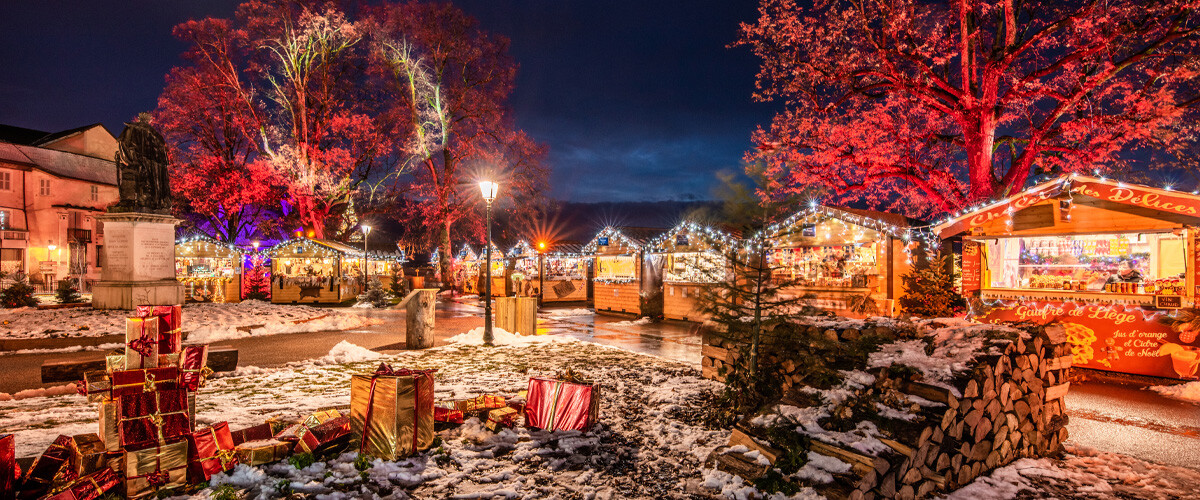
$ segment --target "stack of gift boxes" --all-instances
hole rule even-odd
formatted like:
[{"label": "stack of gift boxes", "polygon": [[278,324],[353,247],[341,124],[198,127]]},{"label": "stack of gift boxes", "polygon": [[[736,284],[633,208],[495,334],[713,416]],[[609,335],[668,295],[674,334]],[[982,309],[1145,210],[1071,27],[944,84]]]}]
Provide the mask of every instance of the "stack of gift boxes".
[{"label": "stack of gift boxes", "polygon": [[384,364],[372,373],[353,375],[350,384],[351,403],[347,407],[322,410],[295,421],[271,419],[259,425],[232,431],[225,422],[196,430],[194,395],[205,378],[207,346],[180,345],[180,307],[139,307],[136,318],[128,318],[126,355],[110,358],[104,373],[89,373],[80,392],[99,405],[100,433],[60,437],[22,473],[14,460],[13,435],[0,435],[0,499],[95,499],[110,491],[124,491],[126,498],[142,498],[186,490],[239,463],[261,465],[281,460],[293,454],[329,455],[352,449],[367,456],[394,461],[428,449],[436,439],[435,425],[462,424],[466,415],[479,418],[492,432],[514,427],[523,414],[527,426],[547,430],[588,430],[597,421],[598,391],[592,384],[573,379],[530,378],[528,388],[513,401],[489,393],[465,400],[434,401],[434,370],[396,370]]}]

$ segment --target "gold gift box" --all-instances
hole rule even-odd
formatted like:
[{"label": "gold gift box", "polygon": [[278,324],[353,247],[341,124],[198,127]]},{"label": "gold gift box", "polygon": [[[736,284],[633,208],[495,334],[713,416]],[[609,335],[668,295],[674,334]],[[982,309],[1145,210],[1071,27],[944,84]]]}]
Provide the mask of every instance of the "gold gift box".
[{"label": "gold gift box", "polygon": [[[158,328],[159,324],[158,318],[126,318],[126,327],[125,369],[129,370],[133,369],[156,368],[159,360],[158,341],[159,333]],[[146,339],[150,341],[146,348],[150,351],[148,355],[143,355],[130,347],[128,343],[140,339]]]},{"label": "gold gift box", "polygon": [[490,410],[485,425],[488,430],[495,432],[502,428],[510,427],[515,424],[515,420],[519,415],[516,409],[508,407]]},{"label": "gold gift box", "polygon": [[292,445],[286,442],[273,439],[265,440],[251,441],[240,444],[235,447],[235,453],[240,463],[251,466],[267,464],[284,459],[289,455]]},{"label": "gold gift box", "polygon": [[161,491],[187,486],[188,442],[184,440],[177,442],[124,453],[124,473],[127,498],[134,499],[155,495]]},{"label": "gold gift box", "polygon": [[111,452],[116,452],[121,451],[118,429],[118,406],[116,401],[110,400],[100,402],[99,411],[99,435],[105,446],[106,451]]},{"label": "gold gift box", "polygon": [[[431,447],[434,438],[433,401],[433,379],[431,374],[391,376],[385,375],[360,375],[351,377],[351,417],[352,431],[362,437],[361,452],[373,457],[395,461]],[[423,402],[418,408],[418,399]]]}]

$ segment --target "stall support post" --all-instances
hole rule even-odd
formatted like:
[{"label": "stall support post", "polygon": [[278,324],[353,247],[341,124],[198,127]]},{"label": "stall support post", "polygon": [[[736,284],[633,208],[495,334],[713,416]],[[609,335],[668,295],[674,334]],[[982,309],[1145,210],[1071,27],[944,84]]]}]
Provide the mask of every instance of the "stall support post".
[{"label": "stall support post", "polygon": [[544,289],[544,253],[539,251],[538,258],[539,291],[538,297],[538,304],[539,308],[543,305]]}]

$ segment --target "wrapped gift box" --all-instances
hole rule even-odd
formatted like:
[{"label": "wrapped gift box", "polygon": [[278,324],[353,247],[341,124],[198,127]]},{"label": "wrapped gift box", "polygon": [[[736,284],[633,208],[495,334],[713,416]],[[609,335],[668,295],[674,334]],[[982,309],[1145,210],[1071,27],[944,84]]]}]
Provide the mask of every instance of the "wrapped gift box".
[{"label": "wrapped gift box", "polygon": [[60,482],[74,480],[75,476],[69,471],[69,461],[74,451],[74,442],[70,436],[60,435],[33,463],[25,474],[16,496],[19,499],[37,499],[48,493],[56,481]]},{"label": "wrapped gift box", "polygon": [[118,419],[117,412],[118,405],[116,401],[109,400],[100,403],[98,420],[99,426],[99,434],[107,452],[118,452],[121,450],[120,441],[117,423]]},{"label": "wrapped gift box", "polygon": [[239,445],[246,442],[271,439],[273,435],[271,424],[266,423],[242,429],[231,431],[232,440],[235,445]]},{"label": "wrapped gift box", "polygon": [[292,443],[274,439],[250,441],[236,445],[235,452],[239,463],[253,466],[271,463],[284,459],[289,455],[293,447]]},{"label": "wrapped gift box", "polygon": [[462,424],[464,420],[464,415],[462,411],[456,409],[443,407],[444,406],[434,406],[434,422],[457,424]]},{"label": "wrapped gift box", "polygon": [[303,438],[303,435],[311,429],[325,422],[342,416],[340,412],[334,408],[330,410],[322,410],[312,413],[300,422],[289,426],[282,431],[274,435],[274,439],[283,441],[296,442]]},{"label": "wrapped gift box", "polygon": [[186,390],[174,389],[120,396],[118,400],[118,415],[117,426],[121,445],[125,447],[134,446],[141,447],[150,443],[163,444],[176,438],[184,438],[190,431],[190,418],[188,414],[188,402]]},{"label": "wrapped gift box", "polygon": [[182,308],[179,304],[169,306],[136,306],[134,315],[139,318],[156,318],[158,322],[159,351],[165,353],[171,353],[178,352],[181,347],[180,343],[182,319]]},{"label": "wrapped gift box", "polygon": [[157,367],[158,357],[160,353],[158,339],[158,321],[153,318],[126,318],[126,327],[125,369],[130,370],[134,369],[153,368]]},{"label": "wrapped gift box", "polygon": [[529,382],[525,412],[525,425],[546,430],[574,430],[587,431],[597,422],[599,396],[598,389],[593,384],[579,383],[540,378],[531,378]]},{"label": "wrapped gift box", "polygon": [[207,375],[207,363],[208,345],[189,345],[183,347],[179,355],[180,384],[186,389],[190,391],[196,391],[202,386]]},{"label": "wrapped gift box", "polygon": [[362,453],[386,460],[396,460],[429,448],[434,440],[433,402],[434,390],[433,370],[423,371],[393,370],[386,365],[381,365],[375,373],[354,375],[351,380],[351,416],[354,432],[362,437],[359,446]]},{"label": "wrapped gift box", "polygon": [[50,497],[49,500],[92,500],[96,499],[120,483],[120,479],[114,470],[106,468],[79,478],[72,482],[62,491]]},{"label": "wrapped gift box", "polygon": [[68,468],[78,477],[82,477],[99,469],[105,462],[106,447],[104,443],[96,433],[86,433],[71,437],[70,451],[71,455],[68,461]]},{"label": "wrapped gift box", "polygon": [[340,416],[329,420],[310,428],[302,434],[295,450],[297,453],[304,452],[319,454],[349,443],[351,435],[351,425],[350,418],[346,416]]},{"label": "wrapped gift box", "polygon": [[86,396],[89,402],[100,402],[111,398],[112,394],[112,387],[111,380],[107,371],[101,370],[94,370],[96,371],[85,372],[83,381],[77,382],[77,388],[82,395]]},{"label": "wrapped gift box", "polygon": [[16,461],[15,452],[15,438],[13,434],[0,434],[0,500],[11,500],[14,496],[17,486],[17,481],[20,475],[19,467]]},{"label": "wrapped gift box", "polygon": [[143,449],[125,451],[123,460],[126,496],[132,499],[157,495],[162,492],[187,486],[188,451],[189,447],[186,438],[178,441],[165,444],[155,444]]},{"label": "wrapped gift box", "polygon": [[512,428],[516,423],[519,413],[516,409],[509,407],[490,410],[484,427],[494,432],[502,428]]},{"label": "wrapped gift box", "polygon": [[470,413],[477,412],[481,413],[507,406],[504,398],[500,396],[487,394],[488,395],[481,395],[471,399],[454,401],[456,408],[464,413]]},{"label": "wrapped gift box", "polygon": [[199,430],[189,435],[189,459],[192,476],[197,482],[202,476],[204,481],[210,480],[212,475],[217,473],[231,470],[238,462],[234,451],[235,445],[227,423],[221,422],[207,428]]},{"label": "wrapped gift box", "polygon": [[112,397],[116,398],[125,395],[132,395],[147,392],[153,392],[159,390],[169,390],[178,389],[179,369],[175,367],[164,367],[160,368],[138,369],[111,372],[110,376],[112,385]]}]

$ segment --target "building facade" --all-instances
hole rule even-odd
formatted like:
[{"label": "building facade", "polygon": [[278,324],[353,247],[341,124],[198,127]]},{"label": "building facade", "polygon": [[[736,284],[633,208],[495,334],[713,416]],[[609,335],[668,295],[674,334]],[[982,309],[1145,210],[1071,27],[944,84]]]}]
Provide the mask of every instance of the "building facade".
[{"label": "building facade", "polygon": [[86,290],[100,275],[102,261],[103,229],[94,216],[119,200],[115,157],[117,142],[113,134],[99,123],[61,132],[49,133],[16,127],[0,125],[0,269],[10,273],[20,271],[27,273],[31,282],[44,291],[53,290],[58,279],[77,278]]}]

